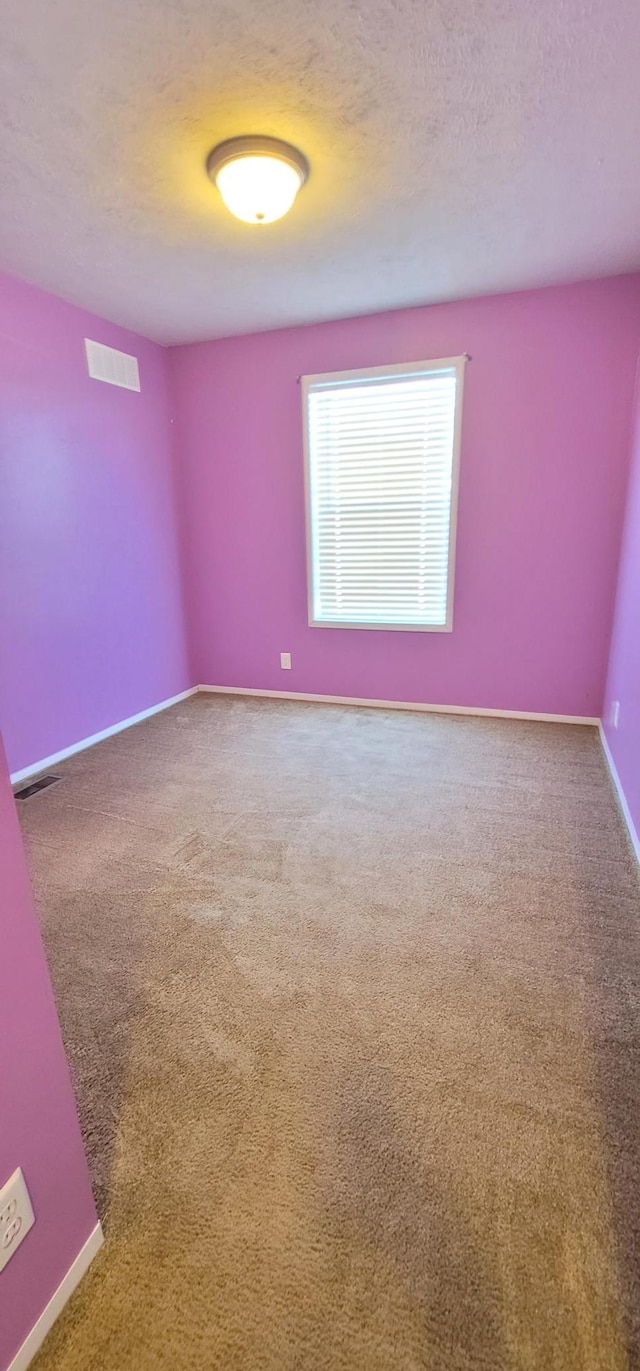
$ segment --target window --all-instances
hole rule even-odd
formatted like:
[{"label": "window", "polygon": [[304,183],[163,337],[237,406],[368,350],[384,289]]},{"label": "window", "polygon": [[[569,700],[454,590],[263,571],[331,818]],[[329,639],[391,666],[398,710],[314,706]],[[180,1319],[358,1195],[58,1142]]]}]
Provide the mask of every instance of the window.
[{"label": "window", "polygon": [[451,631],[452,622],[457,486],[464,357],[388,368],[303,377],[309,596],[309,623],[315,626]]}]

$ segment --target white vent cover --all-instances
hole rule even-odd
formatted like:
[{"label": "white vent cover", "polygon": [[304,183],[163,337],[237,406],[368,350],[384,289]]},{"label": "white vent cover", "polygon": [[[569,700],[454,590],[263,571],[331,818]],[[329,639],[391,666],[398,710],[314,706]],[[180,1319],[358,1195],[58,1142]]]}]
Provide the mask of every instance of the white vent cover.
[{"label": "white vent cover", "polygon": [[94,379],[136,391],[140,391],[140,385],[138,361],[136,357],[90,339],[85,338],[85,343],[89,376]]}]

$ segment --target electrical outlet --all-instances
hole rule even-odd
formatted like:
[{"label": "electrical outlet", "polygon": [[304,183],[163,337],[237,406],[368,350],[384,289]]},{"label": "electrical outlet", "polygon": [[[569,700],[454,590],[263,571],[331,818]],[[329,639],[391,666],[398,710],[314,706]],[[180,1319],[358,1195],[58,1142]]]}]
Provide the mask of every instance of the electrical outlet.
[{"label": "electrical outlet", "polygon": [[0,1272],[13,1255],[35,1222],[33,1209],[22,1171],[18,1168],[0,1191]]},{"label": "electrical outlet", "polygon": [[620,702],[617,700],[612,702],[610,714],[612,727],[618,729],[620,709]]},{"label": "electrical outlet", "polygon": [[281,669],[291,669],[291,654],[288,652],[281,652],[280,657],[280,661]]}]

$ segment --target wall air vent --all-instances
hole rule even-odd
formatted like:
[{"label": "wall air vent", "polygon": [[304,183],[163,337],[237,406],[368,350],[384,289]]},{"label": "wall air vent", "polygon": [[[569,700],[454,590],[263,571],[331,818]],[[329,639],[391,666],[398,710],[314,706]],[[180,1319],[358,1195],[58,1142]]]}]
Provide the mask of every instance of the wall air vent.
[{"label": "wall air vent", "polygon": [[97,380],[136,391],[141,391],[138,362],[136,357],[90,339],[85,338],[85,343],[89,376]]}]

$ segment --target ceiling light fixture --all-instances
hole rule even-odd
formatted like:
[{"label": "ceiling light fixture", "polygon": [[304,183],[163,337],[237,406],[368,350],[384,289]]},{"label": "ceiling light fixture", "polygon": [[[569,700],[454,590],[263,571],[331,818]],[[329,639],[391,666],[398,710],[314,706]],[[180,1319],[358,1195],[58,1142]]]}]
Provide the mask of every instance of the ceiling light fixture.
[{"label": "ceiling light fixture", "polygon": [[217,187],[226,206],[234,216],[245,222],[263,224],[273,222],[283,217],[291,208],[298,192],[308,177],[309,165],[303,154],[293,146],[278,139],[265,136],[242,136],[227,140],[216,146],[209,155],[206,163],[208,175]]}]

